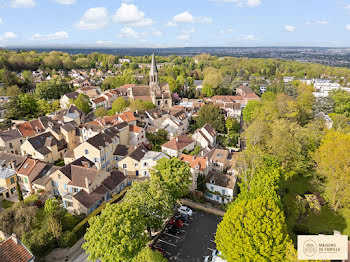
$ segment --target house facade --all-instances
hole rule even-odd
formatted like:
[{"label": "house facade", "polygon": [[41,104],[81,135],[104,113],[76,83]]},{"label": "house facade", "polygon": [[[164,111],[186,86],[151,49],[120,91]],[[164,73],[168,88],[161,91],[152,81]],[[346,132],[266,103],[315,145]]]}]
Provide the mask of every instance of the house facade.
[{"label": "house facade", "polygon": [[194,148],[194,142],[192,139],[185,135],[180,135],[180,136],[172,138],[171,140],[161,146],[162,150],[162,152],[172,157],[177,157],[181,155],[184,150],[188,151],[192,151]]}]

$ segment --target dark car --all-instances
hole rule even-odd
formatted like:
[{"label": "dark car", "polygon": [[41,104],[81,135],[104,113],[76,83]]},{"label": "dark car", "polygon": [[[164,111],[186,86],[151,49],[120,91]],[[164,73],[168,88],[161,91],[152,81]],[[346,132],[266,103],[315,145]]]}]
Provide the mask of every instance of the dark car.
[{"label": "dark car", "polygon": [[162,253],[163,256],[167,255],[166,254],[165,250],[162,249],[158,247],[152,245],[152,246],[149,247],[154,251],[160,251],[158,252]]},{"label": "dark car", "polygon": [[168,227],[166,231],[168,233],[174,235],[178,235],[180,233],[180,229],[176,227],[171,225],[171,226]]},{"label": "dark car", "polygon": [[176,216],[175,217],[175,218],[180,220],[184,223],[188,223],[189,219],[189,216],[183,215],[178,215]]},{"label": "dark car", "polygon": [[183,226],[183,221],[179,219],[174,218],[172,219],[171,219],[169,223],[174,226],[178,228],[182,228]]}]

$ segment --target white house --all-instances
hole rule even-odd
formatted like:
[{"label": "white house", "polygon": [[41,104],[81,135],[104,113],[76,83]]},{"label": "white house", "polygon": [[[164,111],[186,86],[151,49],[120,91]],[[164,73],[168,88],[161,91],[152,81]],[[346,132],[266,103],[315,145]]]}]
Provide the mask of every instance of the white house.
[{"label": "white house", "polygon": [[60,98],[60,107],[63,109],[69,108],[70,102],[70,100],[74,100],[78,98],[79,93],[77,92],[73,92],[65,94]]},{"label": "white house", "polygon": [[215,147],[216,143],[216,132],[209,124],[205,124],[202,128],[196,130],[193,135],[192,138],[195,143],[196,146],[199,146],[205,149],[212,149]]},{"label": "white house", "polygon": [[237,193],[236,183],[237,181],[237,176],[217,173],[213,172],[211,172],[207,177],[206,182],[206,186],[209,192],[207,192],[206,197],[211,200],[218,202],[221,204],[230,202]]},{"label": "white house", "polygon": [[134,125],[129,124],[129,145],[137,146],[141,144],[145,144],[147,142],[145,129],[141,127]]},{"label": "white house", "polygon": [[92,108],[96,110],[96,109],[100,107],[105,108],[107,109],[108,107],[108,102],[106,98],[102,96],[100,97],[99,97],[95,99],[91,99],[91,102]]},{"label": "white house", "polygon": [[163,158],[168,158],[170,157],[161,152],[152,151],[148,151],[141,160],[141,176],[148,177],[152,169],[157,163],[157,161]]},{"label": "white house", "polygon": [[194,143],[192,139],[185,135],[180,135],[180,136],[172,138],[171,140],[161,146],[162,150],[162,152],[169,155],[169,156],[176,157],[180,156],[184,150],[190,151],[194,149]]}]

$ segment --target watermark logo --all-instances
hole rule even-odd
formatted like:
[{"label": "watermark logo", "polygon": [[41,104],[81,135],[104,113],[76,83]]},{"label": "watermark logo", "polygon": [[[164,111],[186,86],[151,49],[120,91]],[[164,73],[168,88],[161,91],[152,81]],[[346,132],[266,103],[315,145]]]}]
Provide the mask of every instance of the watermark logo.
[{"label": "watermark logo", "polygon": [[298,235],[298,259],[301,260],[348,260],[348,236],[344,235],[335,235]]}]

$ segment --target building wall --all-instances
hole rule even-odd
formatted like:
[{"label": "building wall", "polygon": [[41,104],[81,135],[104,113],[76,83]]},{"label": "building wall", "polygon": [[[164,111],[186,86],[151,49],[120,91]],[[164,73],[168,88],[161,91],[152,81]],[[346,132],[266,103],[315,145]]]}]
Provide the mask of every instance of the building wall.
[{"label": "building wall", "polygon": [[[127,157],[118,162],[118,169],[119,171],[124,173],[127,176],[141,176],[140,167],[141,167],[141,163],[135,160],[130,157]],[[126,165],[126,167],[123,166]]]},{"label": "building wall", "polygon": [[209,183],[206,183],[207,189],[213,192],[217,192],[221,194],[222,195],[227,196],[223,199],[220,195],[209,193],[206,194],[206,197],[214,201],[221,203],[226,203],[230,202],[233,198],[234,194],[234,189],[225,188],[220,186]]},{"label": "building wall", "polygon": [[12,153],[17,154],[21,152],[20,149],[21,144],[22,144],[25,139],[25,138],[21,137],[23,138],[19,138],[4,142],[0,137],[0,147],[2,147],[6,148],[6,150]]},{"label": "building wall", "polygon": [[129,126],[126,126],[126,127],[121,130],[120,129],[119,138],[119,143],[122,145],[128,145],[129,143]]},{"label": "building wall", "polygon": [[1,195],[6,199],[16,194],[17,192],[16,188],[16,184],[17,178],[15,174],[14,175],[5,179],[0,179],[0,187],[1,187],[8,189],[2,193],[0,193],[0,197]]}]

